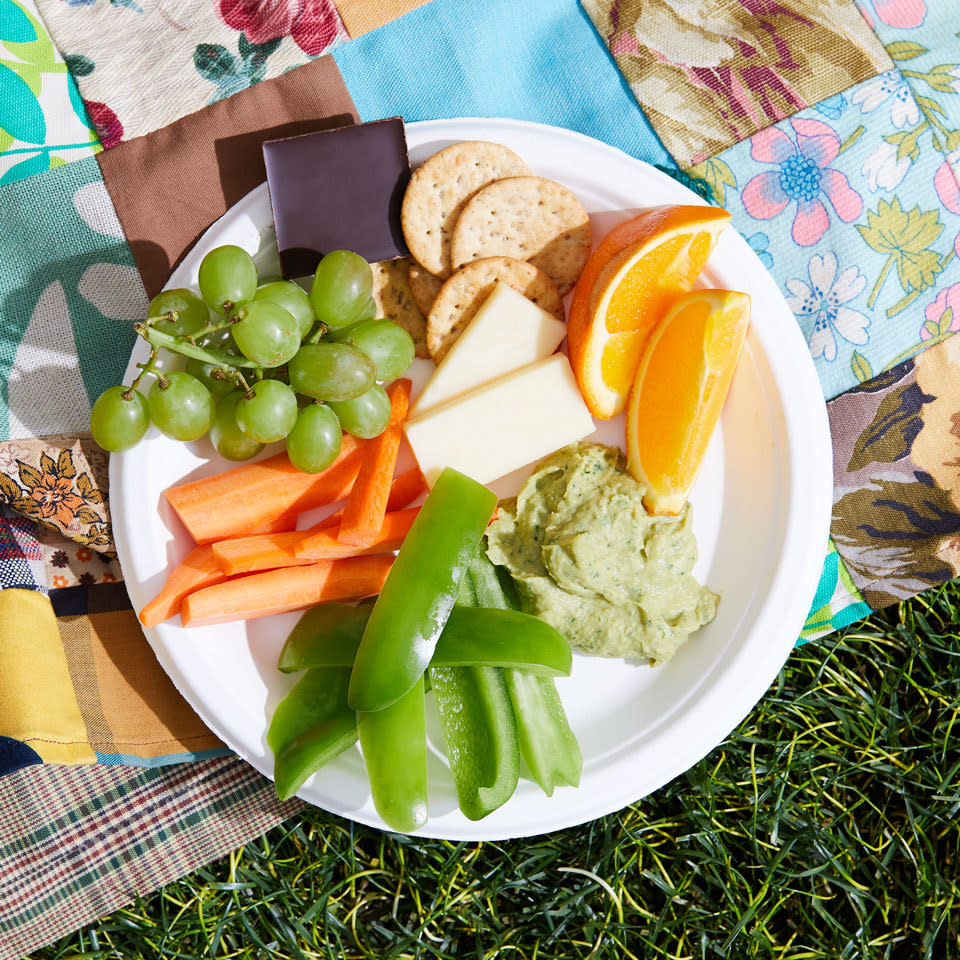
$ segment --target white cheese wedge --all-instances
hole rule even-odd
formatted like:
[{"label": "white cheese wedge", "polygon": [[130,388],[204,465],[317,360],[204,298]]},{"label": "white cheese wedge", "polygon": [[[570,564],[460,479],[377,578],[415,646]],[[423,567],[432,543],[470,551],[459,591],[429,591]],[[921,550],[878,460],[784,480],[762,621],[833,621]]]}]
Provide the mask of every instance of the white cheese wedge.
[{"label": "white cheese wedge", "polygon": [[507,285],[498,281],[470,323],[459,336],[411,407],[411,415],[416,416],[441,403],[519,368],[551,355],[566,335],[566,325]]},{"label": "white cheese wedge", "polygon": [[596,426],[583,400],[566,356],[557,354],[522,368],[435,407],[405,423],[404,428],[409,442],[428,484],[432,486],[445,466],[450,466],[482,483],[487,483],[505,475],[593,432]]}]

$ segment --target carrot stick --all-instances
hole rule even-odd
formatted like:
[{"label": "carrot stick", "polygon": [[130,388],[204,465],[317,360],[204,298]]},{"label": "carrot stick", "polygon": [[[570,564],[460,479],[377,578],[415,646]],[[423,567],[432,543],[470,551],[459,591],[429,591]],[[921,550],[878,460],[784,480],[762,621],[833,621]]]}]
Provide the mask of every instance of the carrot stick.
[{"label": "carrot stick", "polygon": [[[371,552],[375,549],[380,550],[381,544],[385,547],[392,544],[392,549],[398,549],[413,523],[421,508],[415,507],[386,513],[382,524],[373,544],[362,550]],[[339,529],[332,527],[307,531],[310,535],[299,544],[296,550],[298,557],[316,560],[323,559],[326,555],[339,547],[346,547],[339,538]],[[350,547],[355,551],[359,548]]]},{"label": "carrot stick", "polygon": [[172,570],[160,592],[140,610],[139,619],[145,627],[153,627],[180,612],[182,601],[189,594],[201,588],[213,585],[226,579],[226,574],[222,572],[216,562],[210,545],[204,545],[196,548],[190,553]]},{"label": "carrot stick", "polygon": [[391,415],[386,429],[377,437],[372,439],[364,451],[361,465],[354,485],[345,505],[338,536],[343,543],[361,547],[373,542],[378,534],[385,515],[402,434],[402,424],[406,417],[412,383],[407,379],[397,379],[387,390],[391,403]]},{"label": "carrot stick", "polygon": [[[398,511],[407,507],[420,496],[428,491],[427,484],[419,467],[414,467],[393,479],[386,507],[387,513]],[[343,516],[343,507],[322,520],[311,529],[315,530],[338,526]]]},{"label": "carrot stick", "polygon": [[190,594],[184,599],[181,615],[184,626],[201,626],[262,617],[292,611],[327,601],[357,600],[379,593],[394,558],[390,555],[319,561],[308,565],[277,569],[229,579]]},{"label": "carrot stick", "polygon": [[374,542],[363,549],[340,542],[337,537],[337,525],[306,530],[270,533],[220,541],[212,545],[213,556],[218,567],[227,576],[283,567],[303,565],[320,560],[390,553],[399,547],[418,512],[419,507],[386,514],[380,531]]},{"label": "carrot stick", "polygon": [[253,464],[246,464],[220,474],[173,487],[165,491],[165,496],[197,543],[202,544],[235,536],[294,529],[298,513],[341,499],[349,494],[361,465],[364,443],[345,433],[339,457],[327,470],[317,474],[307,474],[296,469],[284,453]]}]

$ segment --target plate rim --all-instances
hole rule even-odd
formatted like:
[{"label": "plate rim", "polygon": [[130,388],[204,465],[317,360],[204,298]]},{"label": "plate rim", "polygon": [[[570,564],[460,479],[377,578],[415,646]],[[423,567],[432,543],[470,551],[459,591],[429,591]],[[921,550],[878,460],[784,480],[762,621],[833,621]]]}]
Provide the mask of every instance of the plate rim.
[{"label": "plate rim", "polygon": [[[797,430],[800,405],[783,406],[786,433],[784,480],[791,494],[787,498],[788,519],[783,528],[783,546],[779,558],[797,538],[805,547],[801,577],[794,576],[786,592],[779,572],[771,577],[769,594],[785,595],[781,621],[796,628],[780,630],[779,642],[737,650],[725,665],[724,676],[747,656],[751,661],[750,682],[738,685],[739,696],[716,705],[716,682],[702,681],[713,710],[710,714],[714,727],[724,728],[720,739],[711,734],[688,738],[683,749],[671,753],[673,771],[638,795],[627,786],[607,791],[600,801],[572,816],[550,816],[568,808],[545,802],[542,822],[532,827],[483,829],[490,821],[469,821],[459,815],[464,829],[431,829],[431,820],[413,835],[454,840],[492,840],[535,835],[578,825],[614,812],[650,794],[706,756],[747,716],[764,694],[793,649],[813,597],[827,547],[832,499],[832,450],[825,398],[803,335],[791,314],[789,326],[777,332],[801,350],[799,363],[791,367],[791,393],[795,386],[805,397],[815,392],[819,402],[802,410],[808,426],[801,465],[792,433]],[[427,120],[404,124],[407,131],[443,139],[496,139],[495,130],[504,128],[576,141],[589,150],[609,152],[620,163],[638,164],[673,193],[682,190],[691,204],[706,205],[703,199],[660,169],[609,144],[579,132],[545,124],[507,118],[463,117]],[[173,662],[156,627],[143,630],[164,671],[194,710],[230,749],[268,777],[272,774],[246,756],[193,692],[193,685]],[[226,229],[267,189],[265,181],[246,194],[204,232],[171,272],[171,278],[189,261],[193,251],[221,230]],[[733,228],[734,246],[742,247],[738,254],[752,258],[758,281],[790,311],[776,282],[739,233]],[[124,488],[124,465],[134,461],[124,454],[110,456],[110,489]],[[114,518],[114,535],[121,567],[130,555],[126,527]],[[377,817],[366,817],[362,811],[333,810],[337,815],[387,831],[391,830]],[[146,344],[138,339],[127,368],[128,377]],[[810,508],[801,518],[796,502],[798,492]],[[778,393],[782,402],[782,383],[777,379]],[[758,611],[763,612],[770,603],[766,599]],[[309,798],[305,802],[329,810]],[[567,795],[587,793],[582,788]],[[694,709],[703,712],[703,702]]]}]

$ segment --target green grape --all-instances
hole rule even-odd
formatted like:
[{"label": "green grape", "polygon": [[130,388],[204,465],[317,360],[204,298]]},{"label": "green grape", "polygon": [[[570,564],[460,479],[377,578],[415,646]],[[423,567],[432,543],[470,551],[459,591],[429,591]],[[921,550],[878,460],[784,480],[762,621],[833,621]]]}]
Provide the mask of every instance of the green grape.
[{"label": "green grape", "polygon": [[301,409],[297,417],[296,423],[286,439],[287,454],[292,464],[298,469],[307,473],[319,473],[331,465],[337,457],[341,449],[342,433],[340,424],[336,416],[329,407],[318,403],[312,403]]},{"label": "green grape", "polygon": [[331,402],[330,406],[338,418],[343,429],[357,438],[368,439],[378,436],[384,431],[390,419],[391,409],[389,397],[380,385],[375,384],[367,392],[355,398],[340,402]]},{"label": "green grape", "polygon": [[237,320],[231,327],[233,339],[245,357],[264,367],[275,367],[287,362],[296,354],[300,346],[300,336],[298,322],[290,312],[273,302],[266,300],[255,300],[242,306],[234,315]]},{"label": "green grape", "polygon": [[208,324],[210,315],[206,303],[190,290],[184,287],[162,291],[151,300],[147,312],[147,318],[161,317],[169,312],[176,312],[177,319],[162,319],[152,324],[157,330],[176,336],[191,336]]},{"label": "green grape", "polygon": [[376,379],[381,381],[393,379],[400,376],[408,370],[415,356],[415,344],[409,333],[399,326],[388,320],[372,320],[354,326],[346,342],[353,346],[368,356],[376,366]]},{"label": "green grape", "polygon": [[211,347],[226,353],[239,357],[241,354],[234,341],[232,335],[229,324],[228,326],[212,331],[198,341],[199,345],[204,348]]},{"label": "green grape", "polygon": [[375,302],[371,296],[361,310],[356,319],[347,326],[337,328],[337,329],[328,330],[326,337],[329,341],[342,342],[348,341],[351,333],[362,323],[375,319],[377,307]]},{"label": "green grape", "polygon": [[299,393],[323,401],[352,399],[366,392],[375,382],[376,370],[372,361],[364,354],[347,344],[321,342],[316,344],[304,344],[288,364],[290,384]]},{"label": "green grape", "polygon": [[316,269],[310,295],[315,317],[332,330],[348,325],[354,321],[361,310],[366,308],[372,289],[372,271],[366,260],[354,253],[344,250],[335,250],[323,257]]},{"label": "green grape", "polygon": [[210,439],[217,453],[226,459],[233,461],[247,460],[263,450],[264,444],[248,436],[239,426],[236,419],[236,406],[243,396],[243,390],[235,390],[222,398],[217,405],[213,422],[210,429]]},{"label": "green grape", "polygon": [[237,384],[227,376],[220,378],[213,376],[213,371],[218,370],[228,373],[225,368],[193,358],[188,358],[185,367],[186,372],[195,378],[207,388],[216,401],[236,389]]},{"label": "green grape", "polygon": [[363,305],[355,316],[353,322],[360,323],[369,320],[376,319],[378,307],[376,302],[371,295]]},{"label": "green grape", "polygon": [[254,297],[254,301],[270,301],[287,310],[297,321],[300,338],[304,337],[312,328],[315,320],[310,299],[306,292],[296,284],[289,281],[280,280],[260,285]]},{"label": "green grape", "polygon": [[93,407],[90,422],[91,431],[96,442],[106,451],[117,452],[125,450],[137,444],[148,429],[150,418],[147,402],[141,393],[135,390],[130,390],[130,400],[123,398],[129,388],[122,386],[115,386],[110,388],[100,395]]},{"label": "green grape", "polygon": [[214,402],[210,392],[199,380],[185,372],[173,372],[165,376],[167,387],[162,386],[163,381],[157,379],[151,387],[147,399],[152,420],[165,435],[177,440],[186,441],[196,440],[209,430],[214,414]]},{"label": "green grape", "polygon": [[262,443],[269,443],[285,438],[297,420],[298,406],[296,395],[290,387],[278,380],[266,379],[253,384],[252,395],[246,395],[237,403],[235,414],[238,425],[250,437]]},{"label": "green grape", "polygon": [[230,313],[236,306],[252,299],[256,293],[257,283],[257,273],[255,264],[249,253],[236,245],[224,245],[213,249],[204,256],[199,268],[198,283],[202,297],[217,314]]}]

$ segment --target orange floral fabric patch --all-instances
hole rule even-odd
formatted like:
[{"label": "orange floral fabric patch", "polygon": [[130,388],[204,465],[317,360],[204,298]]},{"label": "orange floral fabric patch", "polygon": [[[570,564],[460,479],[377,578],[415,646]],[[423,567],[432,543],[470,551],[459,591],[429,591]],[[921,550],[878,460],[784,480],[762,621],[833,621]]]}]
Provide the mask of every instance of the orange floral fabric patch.
[{"label": "orange floral fabric patch", "polygon": [[70,540],[111,557],[115,556],[107,499],[107,455],[88,437],[52,437],[11,441],[0,446],[0,501],[19,514],[61,534]]}]

